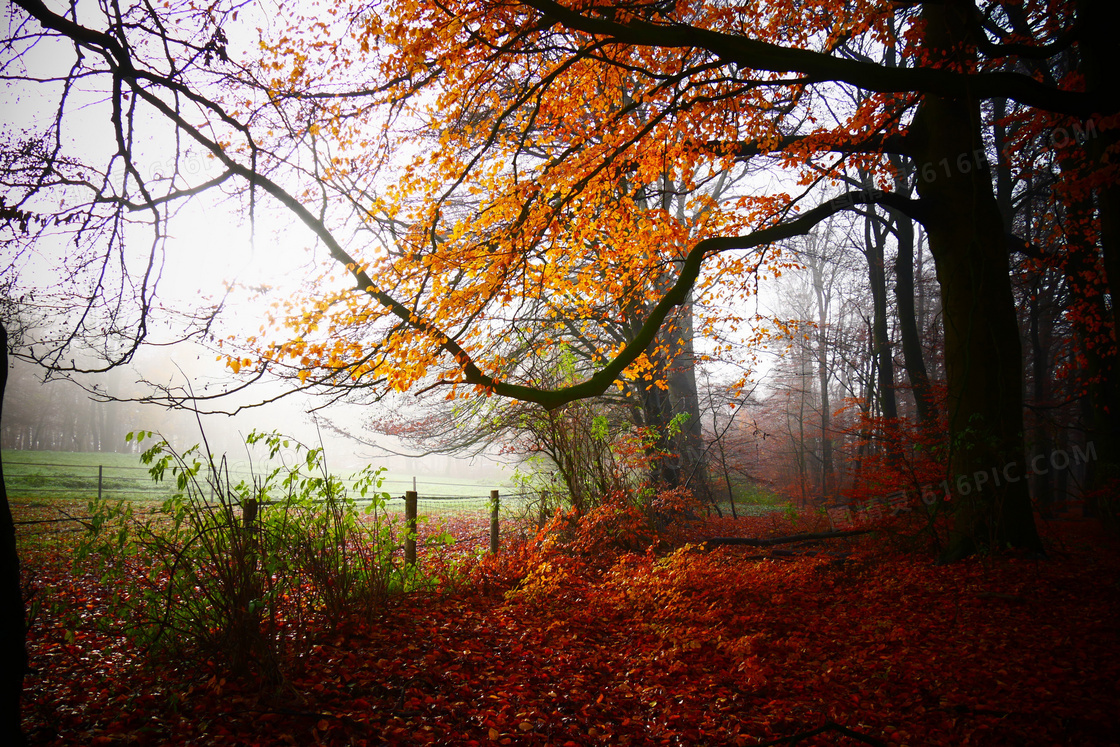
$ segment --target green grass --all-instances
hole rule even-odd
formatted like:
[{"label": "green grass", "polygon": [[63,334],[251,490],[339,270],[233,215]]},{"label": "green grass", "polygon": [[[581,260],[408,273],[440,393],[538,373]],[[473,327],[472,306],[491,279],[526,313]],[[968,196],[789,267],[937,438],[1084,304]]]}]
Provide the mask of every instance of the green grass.
[{"label": "green grass", "polygon": [[99,466],[101,470],[100,486],[105,497],[135,500],[160,500],[170,494],[170,487],[154,484],[136,454],[59,452],[53,451],[20,451],[4,450],[2,454],[5,482],[9,497],[14,498],[63,499],[67,500],[97,497],[99,482]]},{"label": "green grass", "polygon": [[767,506],[779,508],[785,508],[789,503],[788,499],[771,490],[757,483],[743,481],[737,484],[733,481],[733,489],[735,494],[736,504],[743,504],[757,506]]},{"label": "green grass", "polygon": [[[735,513],[740,516],[757,516],[789,510],[791,504],[788,499],[758,483],[747,480],[735,475],[732,479],[732,489],[735,501]],[[731,507],[725,496],[718,504],[725,517],[731,515]],[[726,496],[725,483],[722,482],[722,477],[717,477],[716,488],[719,495]]]},{"label": "green grass", "polygon": [[[5,482],[18,529],[21,553],[36,548],[53,548],[59,543],[71,542],[81,525],[61,519],[65,517],[85,517],[88,513],[88,502],[98,496],[98,467],[102,467],[101,488],[103,497],[111,501],[128,500],[144,511],[155,509],[172,494],[175,482],[169,474],[163,484],[153,482],[138,454],[57,452],[49,451],[6,451],[2,452]],[[436,477],[428,482],[419,474],[418,515],[435,527],[441,521],[465,520],[474,525],[485,526],[489,515],[489,493],[496,485],[486,482]],[[515,520],[523,511],[523,501],[508,488],[498,488],[502,491],[501,515],[503,523]],[[412,476],[388,475],[389,479],[382,488],[392,496],[401,496],[412,487]],[[392,499],[384,508],[384,514],[404,520],[404,500]],[[229,477],[235,482],[252,477],[247,464],[230,464]]]},{"label": "green grass", "polygon": [[[122,499],[144,502],[159,502],[170,496],[174,482],[170,477],[162,484],[153,483],[138,454],[4,450],[3,455],[5,480],[10,498],[47,503],[56,500],[88,500],[98,495],[98,466],[102,467],[101,487],[103,496],[112,500]],[[417,475],[420,498],[419,515],[451,516],[483,514],[488,512],[487,498],[491,489],[498,488],[502,496],[502,518],[514,516],[524,511],[524,500],[511,494],[511,489],[481,480],[458,480],[448,477],[433,477],[426,480],[423,475]],[[764,487],[744,480],[734,480],[733,484],[737,514],[741,516],[759,515],[786,510],[789,501]],[[412,488],[412,476],[386,473],[383,489],[396,498]],[[230,467],[230,477],[234,482],[252,477],[247,464],[233,463]],[[403,514],[403,500],[392,500],[386,507],[387,512]],[[730,516],[730,505],[723,499],[719,505],[725,516]]]},{"label": "green grass", "polygon": [[[6,487],[11,498],[34,499],[89,499],[98,495],[98,468],[101,467],[101,488],[104,498],[148,501],[162,500],[171,494],[174,483],[169,475],[163,484],[154,483],[138,454],[3,450],[2,454]],[[468,502],[454,501],[453,497],[476,497],[480,499],[499,486],[487,481],[434,477],[427,481],[419,474],[418,485],[421,498],[428,496],[443,497],[448,510],[461,503],[463,510],[475,511],[474,504],[485,505],[481,500]],[[383,489],[395,497],[412,488],[412,476],[386,474]],[[248,464],[232,463],[229,470],[231,481],[250,480],[252,476]]]}]

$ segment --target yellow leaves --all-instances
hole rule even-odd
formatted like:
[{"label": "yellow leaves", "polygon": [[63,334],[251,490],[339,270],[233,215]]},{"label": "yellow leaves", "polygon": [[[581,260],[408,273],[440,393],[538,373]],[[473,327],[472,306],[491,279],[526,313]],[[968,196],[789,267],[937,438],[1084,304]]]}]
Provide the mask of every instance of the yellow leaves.
[{"label": "yellow leaves", "polygon": [[227,358],[226,362],[227,366],[232,370],[234,374],[239,374],[243,367],[247,368],[253,366],[253,361],[249,358]]}]

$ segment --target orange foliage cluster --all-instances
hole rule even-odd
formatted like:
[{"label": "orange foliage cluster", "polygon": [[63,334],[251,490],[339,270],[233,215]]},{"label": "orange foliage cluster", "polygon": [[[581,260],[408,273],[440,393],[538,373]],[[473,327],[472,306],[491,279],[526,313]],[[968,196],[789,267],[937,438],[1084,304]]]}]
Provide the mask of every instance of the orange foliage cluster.
[{"label": "orange foliage cluster", "polygon": [[[838,160],[819,157],[835,145],[895,133],[912,96],[871,95],[850,110],[830,101],[836,119],[821,120],[821,92],[775,73],[729,74],[726,61],[698,48],[619,43],[590,31],[537,22],[534,8],[499,2],[424,3],[402,0],[363,10],[327,5],[302,9],[261,39],[260,81],[269,99],[240,104],[257,122],[298,120],[323,152],[308,199],[340,200],[357,212],[332,216],[359,232],[378,235],[346,269],[359,277],[358,291],[389,292],[401,305],[390,309],[353,293],[330,272],[309,284],[307,293],[281,301],[248,350],[277,369],[290,366],[302,381],[356,382],[401,390],[432,379],[451,385],[467,380],[468,360],[486,376],[541,386],[535,363],[571,334],[590,336],[603,324],[641,322],[677,277],[684,257],[704,239],[742,235],[780,222],[800,209],[790,194],[745,186],[714,200],[747,151],[774,155],[806,183],[833,179]],[[670,13],[714,34],[747,35],[797,49],[820,49],[855,35],[886,43],[897,35],[891,7],[871,0],[844,3],[706,2],[695,0],[666,9],[656,4],[580,4],[585,16],[612,23],[662,23]],[[782,258],[765,245],[749,250],[713,249],[697,282],[698,329],[753,333],[762,324],[732,307],[753,293],[758,274],[782,272]],[[659,351],[651,347],[627,365],[623,378],[641,378]],[[618,356],[627,341],[599,339],[593,364]],[[275,150],[294,133],[278,126],[261,139]],[[878,155],[852,156],[885,176],[886,161]],[[230,356],[230,366],[243,368],[241,352]]]}]

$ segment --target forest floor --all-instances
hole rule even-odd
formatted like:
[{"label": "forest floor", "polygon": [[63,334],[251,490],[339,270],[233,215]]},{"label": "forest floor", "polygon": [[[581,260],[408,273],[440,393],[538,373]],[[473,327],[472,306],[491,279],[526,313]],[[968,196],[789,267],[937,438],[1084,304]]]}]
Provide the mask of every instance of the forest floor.
[{"label": "forest floor", "polygon": [[[666,547],[595,563],[556,552],[545,559],[513,544],[496,558],[469,562],[469,580],[395,598],[377,617],[340,626],[289,658],[279,681],[231,677],[219,661],[160,662],[143,661],[130,641],[104,633],[107,591],[95,576],[75,572],[63,544],[24,552],[25,583],[40,603],[28,637],[31,667],[24,698],[25,730],[36,745],[290,744],[602,745],[1120,745],[1120,547],[1090,520],[1043,523],[1050,551],[1047,561],[1007,555],[934,567],[927,552],[903,552],[884,534],[838,539],[781,556],[754,548]],[[812,529],[782,516],[701,522],[684,539],[723,536],[765,537]]]}]

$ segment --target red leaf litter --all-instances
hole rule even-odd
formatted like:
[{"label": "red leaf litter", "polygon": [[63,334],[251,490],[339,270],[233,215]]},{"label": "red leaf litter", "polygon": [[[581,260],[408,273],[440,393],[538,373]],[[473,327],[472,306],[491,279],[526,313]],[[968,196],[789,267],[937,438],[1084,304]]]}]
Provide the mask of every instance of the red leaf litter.
[{"label": "red leaf litter", "polygon": [[[878,536],[846,537],[809,552],[762,558],[756,548],[659,547],[645,552],[584,555],[541,541],[507,542],[496,559],[457,549],[425,554],[421,561],[444,581],[438,586],[393,598],[379,614],[322,632],[312,645],[291,653],[279,677],[236,679],[215,660],[167,661],[145,659],[127,637],[127,621],[113,621],[108,592],[94,576],[73,572],[65,548],[25,552],[23,571],[37,611],[28,638],[31,667],[24,690],[24,727],[33,745],[763,745],[1120,745],[1119,554],[1115,541],[1087,521],[1048,524],[1049,558],[981,557],[936,567],[925,552],[901,552]],[[689,529],[689,536],[777,536],[794,528],[771,517],[713,521]],[[451,532],[480,537],[477,528],[452,525]]]}]

